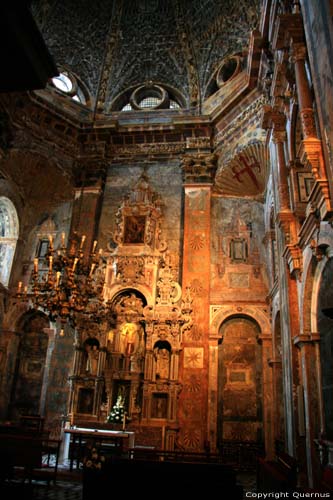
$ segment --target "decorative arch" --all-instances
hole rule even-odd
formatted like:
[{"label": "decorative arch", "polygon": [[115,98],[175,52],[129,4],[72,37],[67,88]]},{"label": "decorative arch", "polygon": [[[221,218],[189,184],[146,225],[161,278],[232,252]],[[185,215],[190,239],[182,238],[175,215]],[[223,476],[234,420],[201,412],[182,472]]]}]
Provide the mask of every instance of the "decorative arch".
[{"label": "decorative arch", "polygon": [[262,334],[266,334],[266,335],[271,333],[271,328],[268,313],[264,308],[247,306],[243,307],[237,306],[211,306],[211,336],[217,338],[221,338],[219,331],[222,324],[229,318],[235,316],[246,316],[253,320],[257,323]]},{"label": "decorative arch", "polygon": [[19,222],[17,212],[15,207],[11,200],[4,196],[0,196],[0,280],[3,285],[8,286],[17,242],[19,234]]}]

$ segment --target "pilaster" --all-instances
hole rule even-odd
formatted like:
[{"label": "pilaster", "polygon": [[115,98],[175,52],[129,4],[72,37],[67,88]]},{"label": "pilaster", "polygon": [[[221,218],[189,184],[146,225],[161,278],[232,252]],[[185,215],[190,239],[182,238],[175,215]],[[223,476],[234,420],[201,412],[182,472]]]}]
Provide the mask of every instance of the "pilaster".
[{"label": "pilaster", "polygon": [[203,450],[210,439],[209,435],[210,423],[208,419],[208,407],[209,403],[207,399],[209,376],[209,330],[210,275],[211,192],[213,180],[216,170],[216,156],[210,153],[197,151],[192,151],[184,156],[182,163],[184,178],[185,199],[184,214],[183,289],[189,287],[193,300],[192,307],[193,329],[184,332],[182,343],[183,347],[180,372],[183,385],[179,403],[180,442],[184,448],[194,451]]}]

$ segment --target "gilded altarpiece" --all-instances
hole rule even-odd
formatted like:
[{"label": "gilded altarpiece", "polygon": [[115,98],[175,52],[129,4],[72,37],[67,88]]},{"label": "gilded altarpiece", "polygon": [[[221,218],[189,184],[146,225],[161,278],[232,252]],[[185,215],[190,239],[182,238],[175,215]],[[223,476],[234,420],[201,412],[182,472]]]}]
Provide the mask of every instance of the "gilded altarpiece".
[{"label": "gilded altarpiece", "polygon": [[[76,380],[77,389],[73,393],[72,409],[79,415],[87,409],[85,416],[115,428],[120,426],[136,431],[136,444],[148,445],[173,450],[179,433],[178,405],[181,388],[179,368],[183,336],[192,327],[191,314],[191,298],[188,290],[183,293],[178,281],[179,267],[178,256],[169,251],[163,237],[163,203],[159,195],[151,188],[148,178],[144,172],[124,199],[116,215],[116,228],[111,238],[117,245],[104,254],[105,266],[104,296],[106,307],[105,320],[92,328],[82,324],[82,329],[89,333],[80,337],[74,373],[81,374]],[[111,418],[115,407],[121,407],[121,415],[125,414],[121,422],[116,422]],[[78,387],[78,379],[83,383]]]}]

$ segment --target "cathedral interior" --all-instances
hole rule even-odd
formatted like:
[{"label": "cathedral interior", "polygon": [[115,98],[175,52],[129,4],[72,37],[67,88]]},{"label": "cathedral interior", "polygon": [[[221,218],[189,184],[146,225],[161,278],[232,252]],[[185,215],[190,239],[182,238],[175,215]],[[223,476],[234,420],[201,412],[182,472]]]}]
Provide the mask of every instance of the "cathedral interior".
[{"label": "cathedral interior", "polygon": [[0,115],[0,421],[17,423],[22,416],[40,416],[55,435],[61,436],[64,429],[72,426],[125,428],[135,433],[135,445],[159,450],[221,453],[247,443],[264,454],[265,460],[274,461],[278,450],[297,461],[297,482],[305,488],[319,488],[333,464],[333,156],[333,1],[326,0],[133,0],[36,0],[4,2],[0,8],[1,46]]}]

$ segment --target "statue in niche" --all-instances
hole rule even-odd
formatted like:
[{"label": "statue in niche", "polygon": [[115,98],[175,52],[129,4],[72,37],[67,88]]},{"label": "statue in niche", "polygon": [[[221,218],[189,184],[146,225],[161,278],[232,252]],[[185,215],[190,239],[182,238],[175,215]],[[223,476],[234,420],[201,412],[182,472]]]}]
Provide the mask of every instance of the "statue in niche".
[{"label": "statue in niche", "polygon": [[120,330],[120,352],[128,359],[130,359],[130,371],[141,371],[141,361],[143,357],[144,346],[143,327],[138,323],[130,322],[126,322],[121,325]]},{"label": "statue in niche", "polygon": [[164,347],[156,347],[154,350],[154,355],[156,362],[156,377],[160,378],[161,379],[168,379],[169,377],[170,355],[170,353],[168,349]]},{"label": "statue in niche", "polygon": [[85,372],[93,375],[97,375],[98,368],[99,352],[99,346],[100,348],[99,342],[96,338],[92,337],[88,337],[85,341],[83,346],[84,348],[83,364],[82,367]]},{"label": "statue in niche", "polygon": [[138,325],[135,323],[130,322],[126,322],[121,325],[120,330],[120,352],[126,356],[130,356],[135,353],[138,348],[139,344],[139,340]]},{"label": "statue in niche", "polygon": [[93,375],[97,375],[98,366],[99,352],[97,345],[87,345],[86,348],[87,352],[87,356],[86,371]]}]

